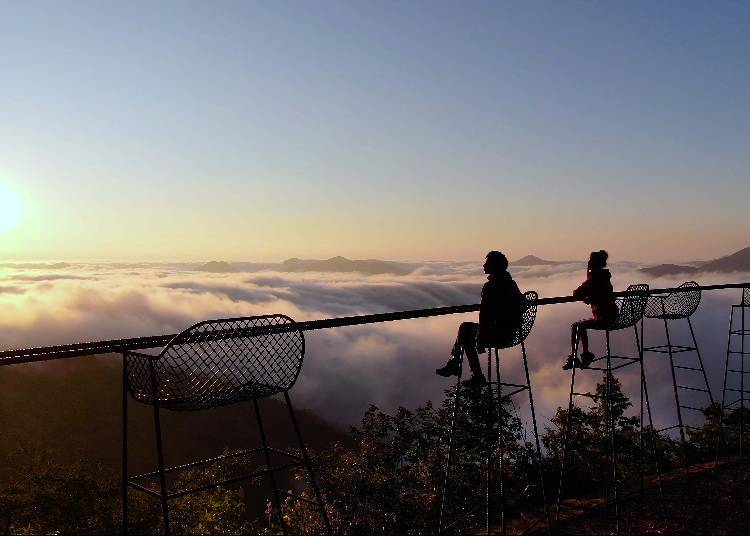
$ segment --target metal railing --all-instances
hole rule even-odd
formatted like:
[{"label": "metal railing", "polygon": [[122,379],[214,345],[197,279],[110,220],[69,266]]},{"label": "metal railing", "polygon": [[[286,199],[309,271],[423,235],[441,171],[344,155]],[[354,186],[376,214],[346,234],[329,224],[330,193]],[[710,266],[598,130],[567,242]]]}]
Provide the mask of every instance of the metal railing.
[{"label": "metal railing", "polygon": [[[109,353],[120,353],[126,350],[134,350],[163,347],[178,334],[161,335],[96,341],[41,347],[37,347],[0,351],[0,366],[55,360],[65,358],[97,355]],[[236,333],[239,336],[257,335],[287,330],[297,330],[308,331],[412,319],[474,312],[479,310],[479,304],[463,305],[341,317],[304,321],[298,322],[294,325],[255,328]],[[615,292],[615,296],[649,295],[691,291],[695,291],[696,287],[686,288],[669,288],[651,289],[645,292],[629,292],[625,291]],[[583,298],[571,296],[561,296],[536,299],[535,303],[539,306],[583,301]],[[750,283],[730,283],[726,284],[699,286],[700,291],[747,288]]]}]

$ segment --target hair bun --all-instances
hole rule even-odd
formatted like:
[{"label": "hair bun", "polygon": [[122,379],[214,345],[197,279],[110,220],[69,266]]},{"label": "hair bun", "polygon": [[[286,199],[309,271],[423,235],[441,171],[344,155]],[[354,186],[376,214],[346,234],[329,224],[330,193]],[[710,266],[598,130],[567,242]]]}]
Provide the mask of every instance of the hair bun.
[{"label": "hair bun", "polygon": [[605,261],[608,259],[608,255],[607,251],[606,251],[602,249],[599,252]]}]

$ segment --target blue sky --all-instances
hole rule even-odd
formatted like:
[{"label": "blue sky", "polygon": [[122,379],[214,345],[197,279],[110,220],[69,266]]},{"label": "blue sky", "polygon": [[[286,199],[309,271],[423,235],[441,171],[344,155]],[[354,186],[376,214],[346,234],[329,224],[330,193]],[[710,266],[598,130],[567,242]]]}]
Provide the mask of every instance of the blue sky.
[{"label": "blue sky", "polygon": [[736,2],[179,2],[32,2],[3,3],[0,19],[0,114],[0,182],[19,193],[25,214],[19,227],[0,238],[0,254],[16,258],[55,257],[274,260],[291,256],[330,256],[438,259],[475,258],[492,248],[557,258],[583,257],[589,249],[610,248],[617,258],[675,260],[713,257],[749,245],[747,212],[750,126],[750,4]]}]

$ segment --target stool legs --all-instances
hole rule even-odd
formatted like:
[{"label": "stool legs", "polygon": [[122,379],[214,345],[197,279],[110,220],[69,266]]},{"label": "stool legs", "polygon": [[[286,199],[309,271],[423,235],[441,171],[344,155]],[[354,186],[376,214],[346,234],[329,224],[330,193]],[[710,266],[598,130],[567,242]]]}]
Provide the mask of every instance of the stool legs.
[{"label": "stool legs", "polygon": [[531,411],[533,430],[534,434],[536,451],[540,490],[543,503],[545,518],[549,532],[551,526],[551,522],[549,508],[547,504],[541,448],[538,430],[532,389],[531,387],[528,363],[524,341],[521,345],[526,383],[528,387],[529,402]]},{"label": "stool legs", "polygon": [[[570,430],[572,422],[573,404],[574,391],[576,372],[577,367],[574,365],[571,370],[571,381],[569,393],[569,402],[563,432],[563,449],[562,458],[560,464],[560,474],[556,505],[556,519],[555,524],[559,527],[561,502],[563,488],[564,474],[569,448],[568,442],[570,438]],[[577,332],[576,334],[572,348],[572,356],[577,356],[579,341]]]},{"label": "stool legs", "polygon": [[[171,534],[169,518],[167,491],[163,447],[158,396],[154,396],[153,410],[157,450],[158,465],[160,486],[160,497],[163,519],[165,535],[169,536]],[[152,387],[152,392],[157,393],[157,386],[154,368],[153,361],[149,362]]]},{"label": "stool legs", "polygon": [[308,474],[322,521],[327,534],[331,534],[331,529],[324,503],[321,496],[312,465],[309,459],[308,451],[302,437],[293,407],[287,390],[284,394],[286,403],[299,445],[302,452],[303,461]]},{"label": "stool legs", "polygon": [[[497,463],[494,458],[499,455],[499,476],[497,482],[500,505],[500,533],[505,534],[507,530],[505,515],[505,456],[507,448],[505,421],[502,405],[504,399],[524,390],[528,390],[531,409],[541,492],[548,528],[550,525],[549,512],[546,501],[541,460],[541,444],[539,438],[533,396],[531,390],[525,346],[521,342],[526,380],[525,384],[510,384],[502,382],[500,355],[499,349],[488,349],[487,374],[488,383],[482,395],[486,400],[487,405],[485,418],[486,422],[484,432],[486,439],[486,451],[484,455],[484,503],[469,511],[469,514],[484,507],[484,531],[489,534],[492,528],[493,463]],[[446,514],[449,502],[451,475],[455,452],[455,436],[457,427],[461,388],[461,367],[454,393],[453,408],[450,435],[448,441],[448,453],[440,500],[440,506],[438,528],[439,533],[449,529],[456,524],[446,524]],[[507,396],[502,394],[502,386],[513,386],[517,390]],[[495,419],[497,423],[496,440],[493,428]],[[495,363],[495,373],[493,378],[492,365],[493,356]]]},{"label": "stool legs", "polygon": [[450,474],[453,462],[454,448],[454,438],[456,430],[457,420],[457,414],[461,384],[463,364],[463,356],[461,356],[459,367],[459,371],[454,392],[454,396],[451,423],[451,429],[448,446],[448,455],[446,465],[445,475],[441,495],[439,516],[438,533],[442,532],[444,528],[444,516],[449,497]]},{"label": "stool legs", "polygon": [[127,407],[128,403],[127,380],[127,360],[123,354],[122,400],[122,530],[123,534],[127,534],[128,524],[128,436],[127,432],[128,418]]},{"label": "stool legs", "polygon": [[253,399],[253,402],[258,426],[261,437],[266,465],[273,490],[273,495],[272,495],[276,513],[277,521],[281,527],[282,533],[286,535],[288,532],[286,525],[284,521],[282,512],[278,489],[271,461],[268,443],[263,424],[262,419],[257,399]]},{"label": "stool legs", "polygon": [[[725,368],[718,436],[716,450],[716,464],[718,468],[720,454],[724,439],[724,429],[727,425],[723,422],[725,409],[730,411],[739,401],[739,407],[735,407],[734,412],[738,412],[739,422],[737,426],[739,432],[738,443],[740,468],[744,463],[744,433],[746,416],[745,411],[745,397],[748,393],[745,389],[745,374],[749,371],[745,371],[745,356],[750,354],[745,345],[745,339],[750,330],[746,328],[746,310],[750,305],[746,304],[745,295],[740,305],[732,305],[729,322]],[[728,387],[729,372],[740,375],[738,390],[735,383],[733,387]],[[733,329],[735,320],[734,314],[736,308],[740,308],[740,329]],[[739,369],[731,368],[730,359],[731,355],[739,356]],[[740,336],[739,350],[732,350],[732,335]],[[739,392],[739,398],[729,403],[726,402],[727,393]]]}]

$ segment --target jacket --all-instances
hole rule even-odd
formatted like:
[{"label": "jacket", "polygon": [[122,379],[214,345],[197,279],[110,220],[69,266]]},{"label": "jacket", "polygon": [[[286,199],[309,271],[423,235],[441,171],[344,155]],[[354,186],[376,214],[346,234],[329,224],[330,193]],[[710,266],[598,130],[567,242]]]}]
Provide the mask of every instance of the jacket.
[{"label": "jacket", "polygon": [[482,289],[479,316],[479,325],[478,344],[482,347],[491,346],[495,343],[506,343],[512,336],[514,331],[522,325],[522,310],[524,298],[517,285],[509,273],[505,271],[497,275],[490,275]]},{"label": "jacket", "polygon": [[602,269],[598,270],[588,270],[586,281],[582,284],[573,292],[573,296],[584,298],[585,303],[590,304],[594,318],[598,320],[610,321],[614,321],[617,316],[618,312],[611,282],[611,272],[607,269]]}]

